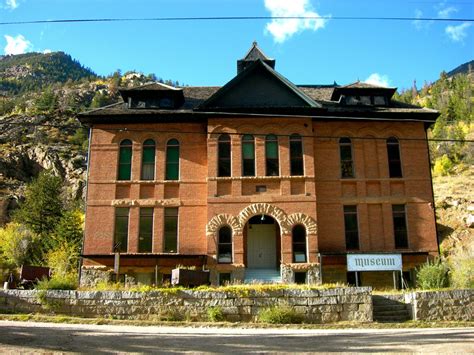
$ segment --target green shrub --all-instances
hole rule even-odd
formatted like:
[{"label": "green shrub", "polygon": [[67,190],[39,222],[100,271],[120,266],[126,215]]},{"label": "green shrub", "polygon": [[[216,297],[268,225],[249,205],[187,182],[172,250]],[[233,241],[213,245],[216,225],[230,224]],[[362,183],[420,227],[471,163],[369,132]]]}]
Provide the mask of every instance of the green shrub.
[{"label": "green shrub", "polygon": [[258,315],[258,321],[263,323],[278,324],[298,324],[302,323],[304,319],[303,315],[296,312],[294,308],[287,306],[274,306],[261,310]]},{"label": "green shrub", "polygon": [[429,261],[418,268],[417,273],[417,287],[424,289],[435,289],[444,288],[449,286],[449,279],[448,274],[449,270],[447,265],[443,261],[439,260]]},{"label": "green shrub", "polygon": [[73,274],[67,274],[69,275],[61,276],[57,275],[48,280],[44,279],[38,282],[35,289],[42,290],[74,290],[78,288],[77,279],[77,275]]},{"label": "green shrub", "polygon": [[224,320],[224,316],[221,307],[211,307],[207,309],[207,316],[209,321],[212,322],[219,322]]}]

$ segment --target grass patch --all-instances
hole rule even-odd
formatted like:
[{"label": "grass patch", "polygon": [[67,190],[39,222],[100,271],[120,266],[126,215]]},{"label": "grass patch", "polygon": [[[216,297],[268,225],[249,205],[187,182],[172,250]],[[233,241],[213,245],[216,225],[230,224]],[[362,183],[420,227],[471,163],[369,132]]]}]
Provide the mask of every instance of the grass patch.
[{"label": "grass patch", "polygon": [[340,322],[325,324],[283,324],[249,323],[239,323],[223,322],[219,323],[203,322],[181,322],[157,320],[119,320],[100,318],[87,318],[63,316],[38,314],[0,314],[0,320],[13,321],[26,321],[56,323],[79,324],[121,325],[128,326],[158,326],[162,325],[171,326],[177,326],[191,328],[213,327],[230,328],[259,329],[271,328],[292,329],[377,329],[410,328],[447,328],[474,327],[474,321],[450,321],[428,322],[411,321],[400,323],[375,323]]}]

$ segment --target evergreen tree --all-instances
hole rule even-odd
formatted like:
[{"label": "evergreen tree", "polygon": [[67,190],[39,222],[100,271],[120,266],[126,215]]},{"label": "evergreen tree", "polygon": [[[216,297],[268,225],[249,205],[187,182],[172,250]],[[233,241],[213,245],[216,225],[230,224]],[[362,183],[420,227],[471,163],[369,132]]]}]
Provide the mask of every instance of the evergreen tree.
[{"label": "evergreen tree", "polygon": [[47,238],[55,229],[57,224],[63,215],[63,207],[61,199],[62,181],[59,177],[54,176],[50,171],[44,171],[39,174],[38,178],[27,186],[25,193],[25,199],[21,204],[14,217],[14,220],[27,226],[29,229],[43,238]]}]

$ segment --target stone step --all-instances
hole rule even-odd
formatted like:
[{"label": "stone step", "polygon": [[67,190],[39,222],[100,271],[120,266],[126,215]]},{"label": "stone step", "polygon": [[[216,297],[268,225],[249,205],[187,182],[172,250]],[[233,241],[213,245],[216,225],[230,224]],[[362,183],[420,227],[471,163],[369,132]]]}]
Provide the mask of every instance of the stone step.
[{"label": "stone step", "polygon": [[397,304],[385,305],[381,305],[373,304],[374,313],[376,311],[392,311],[403,310],[407,310],[408,308],[406,304]]},{"label": "stone step", "polygon": [[373,312],[374,317],[383,316],[392,316],[390,315],[397,316],[409,316],[410,314],[409,310],[405,309],[403,310],[395,310],[397,311],[391,310],[386,310],[382,311],[378,310]]},{"label": "stone step", "polygon": [[411,318],[407,317],[383,317],[379,318],[373,318],[374,323],[375,322],[384,323],[399,323],[406,322],[411,320]]},{"label": "stone step", "polygon": [[281,277],[279,269],[247,269],[245,272],[245,278],[244,282],[247,283],[281,283]]}]

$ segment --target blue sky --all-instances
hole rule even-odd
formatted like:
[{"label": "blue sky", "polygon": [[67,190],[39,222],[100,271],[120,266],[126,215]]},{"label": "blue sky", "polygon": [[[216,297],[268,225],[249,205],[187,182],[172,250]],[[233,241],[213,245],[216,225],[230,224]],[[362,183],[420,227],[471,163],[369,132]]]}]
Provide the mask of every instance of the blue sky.
[{"label": "blue sky", "polygon": [[[426,81],[435,81],[442,70],[450,70],[461,64],[474,59],[474,22],[372,21],[345,21],[331,19],[307,21],[287,20],[272,22],[268,20],[245,21],[83,23],[0,26],[0,53],[7,54],[35,51],[64,51],[99,74],[106,75],[118,69],[124,71],[135,70],[192,85],[223,85],[235,75],[237,59],[242,58],[255,39],[267,55],[276,59],[276,69],[296,84],[346,84],[359,80],[370,80],[401,88],[410,88],[415,78],[419,88]],[[474,18],[474,1],[470,0],[357,0],[133,0],[0,0],[0,22],[53,19],[227,16],[261,16],[298,15],[390,17]]]}]

